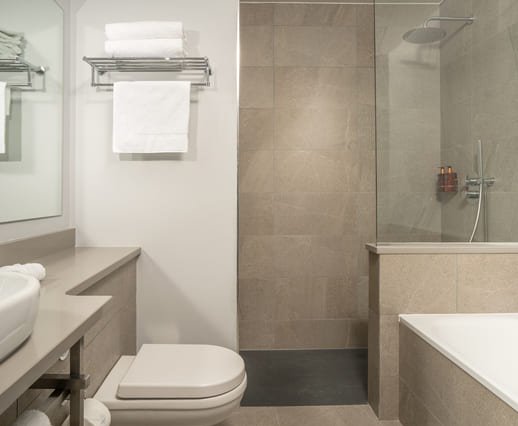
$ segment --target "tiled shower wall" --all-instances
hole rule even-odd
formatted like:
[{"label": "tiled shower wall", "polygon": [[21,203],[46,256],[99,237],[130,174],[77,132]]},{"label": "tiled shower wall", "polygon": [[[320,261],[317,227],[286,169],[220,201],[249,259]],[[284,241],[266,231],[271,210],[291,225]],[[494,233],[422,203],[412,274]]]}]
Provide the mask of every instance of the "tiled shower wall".
[{"label": "tiled shower wall", "polygon": [[[496,184],[489,189],[487,200],[488,241],[518,241],[518,181],[517,177],[518,147],[516,142],[518,137],[518,2],[506,0],[458,0],[454,2],[445,2],[441,7],[441,15],[457,15],[476,16],[475,24],[466,27],[441,48],[441,102],[443,127],[442,144],[442,157],[458,169],[462,184],[466,175],[476,176],[476,141],[480,139],[483,143],[485,162],[485,175],[496,178]],[[442,207],[443,241],[466,241],[472,231],[478,200],[467,200],[463,191],[445,200]],[[482,225],[476,236],[478,241],[483,241]]]},{"label": "tiled shower wall", "polygon": [[373,22],[373,8],[367,5],[243,4],[241,8],[241,51],[239,199],[239,305],[240,345],[242,349],[365,347],[366,342],[368,262],[364,243],[375,240],[375,188]]}]

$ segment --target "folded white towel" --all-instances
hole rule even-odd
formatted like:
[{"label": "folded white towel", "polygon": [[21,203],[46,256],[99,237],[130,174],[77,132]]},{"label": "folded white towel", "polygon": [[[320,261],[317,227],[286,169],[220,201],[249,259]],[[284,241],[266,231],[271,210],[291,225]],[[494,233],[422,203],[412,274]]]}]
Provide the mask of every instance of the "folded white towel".
[{"label": "folded white towel", "polygon": [[35,410],[28,410],[21,415],[11,426],[51,426],[51,423],[49,419],[43,412]]},{"label": "folded white towel", "polygon": [[169,38],[173,39],[177,38],[181,39],[184,38],[184,30],[182,22],[161,21],[142,21],[138,22],[114,23],[105,25],[105,35],[108,40],[123,40],[156,39],[165,39]]},{"label": "folded white towel", "polygon": [[9,91],[6,82],[0,80],[0,154],[6,154],[6,118],[7,112],[6,108]]},{"label": "folded white towel", "polygon": [[113,106],[113,149],[115,153],[146,153],[187,152],[188,146],[188,133],[190,110],[190,82],[172,81],[140,81],[138,82],[118,82],[114,83]]},{"label": "folded white towel", "polygon": [[40,281],[46,277],[46,271],[42,264],[36,263],[28,263],[26,264],[17,264],[6,266],[0,267],[0,271],[15,272],[23,274],[32,276]]},{"label": "folded white towel", "polygon": [[181,57],[185,56],[184,45],[183,39],[150,39],[148,40],[131,40],[109,41],[105,41],[105,52],[112,57],[156,57],[160,58],[171,57]]},{"label": "folded white towel", "polygon": [[[84,426],[109,426],[111,423],[111,415],[109,410],[104,404],[97,400],[93,399],[85,399],[84,404]],[[70,419],[69,416],[61,426],[70,426]]]},{"label": "folded white towel", "polygon": [[18,56],[23,52],[21,48],[17,46],[13,46],[4,44],[0,41],[0,53],[1,53],[5,55]]}]

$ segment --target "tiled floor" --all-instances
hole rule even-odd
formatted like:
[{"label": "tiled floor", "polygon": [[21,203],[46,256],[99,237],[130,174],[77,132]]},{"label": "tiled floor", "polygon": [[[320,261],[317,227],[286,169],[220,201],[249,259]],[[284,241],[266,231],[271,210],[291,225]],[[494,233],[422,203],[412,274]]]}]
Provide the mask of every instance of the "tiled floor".
[{"label": "tiled floor", "polygon": [[365,404],[367,400],[367,349],[343,349],[341,350],[306,350],[242,351],[241,354],[245,361],[248,380],[248,386],[241,405],[261,407],[350,405]]},{"label": "tiled floor", "polygon": [[217,426],[402,426],[398,421],[380,422],[368,405],[356,405],[354,406],[323,406],[301,407],[243,407],[238,411],[229,419]]}]

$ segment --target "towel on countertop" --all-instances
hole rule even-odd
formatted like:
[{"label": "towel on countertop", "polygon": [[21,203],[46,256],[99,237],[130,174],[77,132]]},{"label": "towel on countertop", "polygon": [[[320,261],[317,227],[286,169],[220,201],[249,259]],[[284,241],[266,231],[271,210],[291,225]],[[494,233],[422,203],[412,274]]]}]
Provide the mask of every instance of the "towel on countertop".
[{"label": "towel on countertop", "polygon": [[141,21],[139,22],[114,23],[105,25],[105,33],[107,40],[117,41],[118,40],[131,40],[154,39],[183,39],[184,35],[183,22],[159,21]]},{"label": "towel on countertop", "polygon": [[146,57],[158,57],[162,58],[171,57],[181,57],[185,56],[184,42],[183,39],[145,39],[143,40],[129,40],[111,41],[109,40],[105,42],[105,52],[112,57],[133,57],[137,58]]},{"label": "towel on countertop", "polygon": [[114,83],[113,106],[113,149],[115,153],[147,153],[188,152],[188,134],[190,111],[190,82],[176,81],[141,81],[139,82],[118,82]]},{"label": "towel on countertop", "polygon": [[7,111],[6,107],[9,95],[9,90],[5,81],[0,81],[0,154],[6,154],[6,121]]},{"label": "towel on countertop", "polygon": [[21,415],[11,426],[52,426],[50,421],[46,414],[40,411],[34,410],[28,410]]},{"label": "towel on countertop", "polygon": [[46,271],[42,264],[36,263],[28,263],[26,264],[17,264],[6,266],[0,267],[0,271],[10,272],[14,272],[23,274],[31,276],[41,281],[46,277]]}]

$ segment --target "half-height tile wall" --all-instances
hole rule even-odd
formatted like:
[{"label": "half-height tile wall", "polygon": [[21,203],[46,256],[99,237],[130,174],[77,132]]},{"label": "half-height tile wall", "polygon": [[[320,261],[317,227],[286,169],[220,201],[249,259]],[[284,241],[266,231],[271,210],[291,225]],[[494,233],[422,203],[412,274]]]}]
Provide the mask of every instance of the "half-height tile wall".
[{"label": "half-height tile wall", "polygon": [[241,8],[240,165],[239,285],[240,347],[248,349],[288,348],[337,348],[366,346],[368,262],[363,243],[375,239],[375,186],[373,28],[373,8],[367,5],[244,4]]}]

